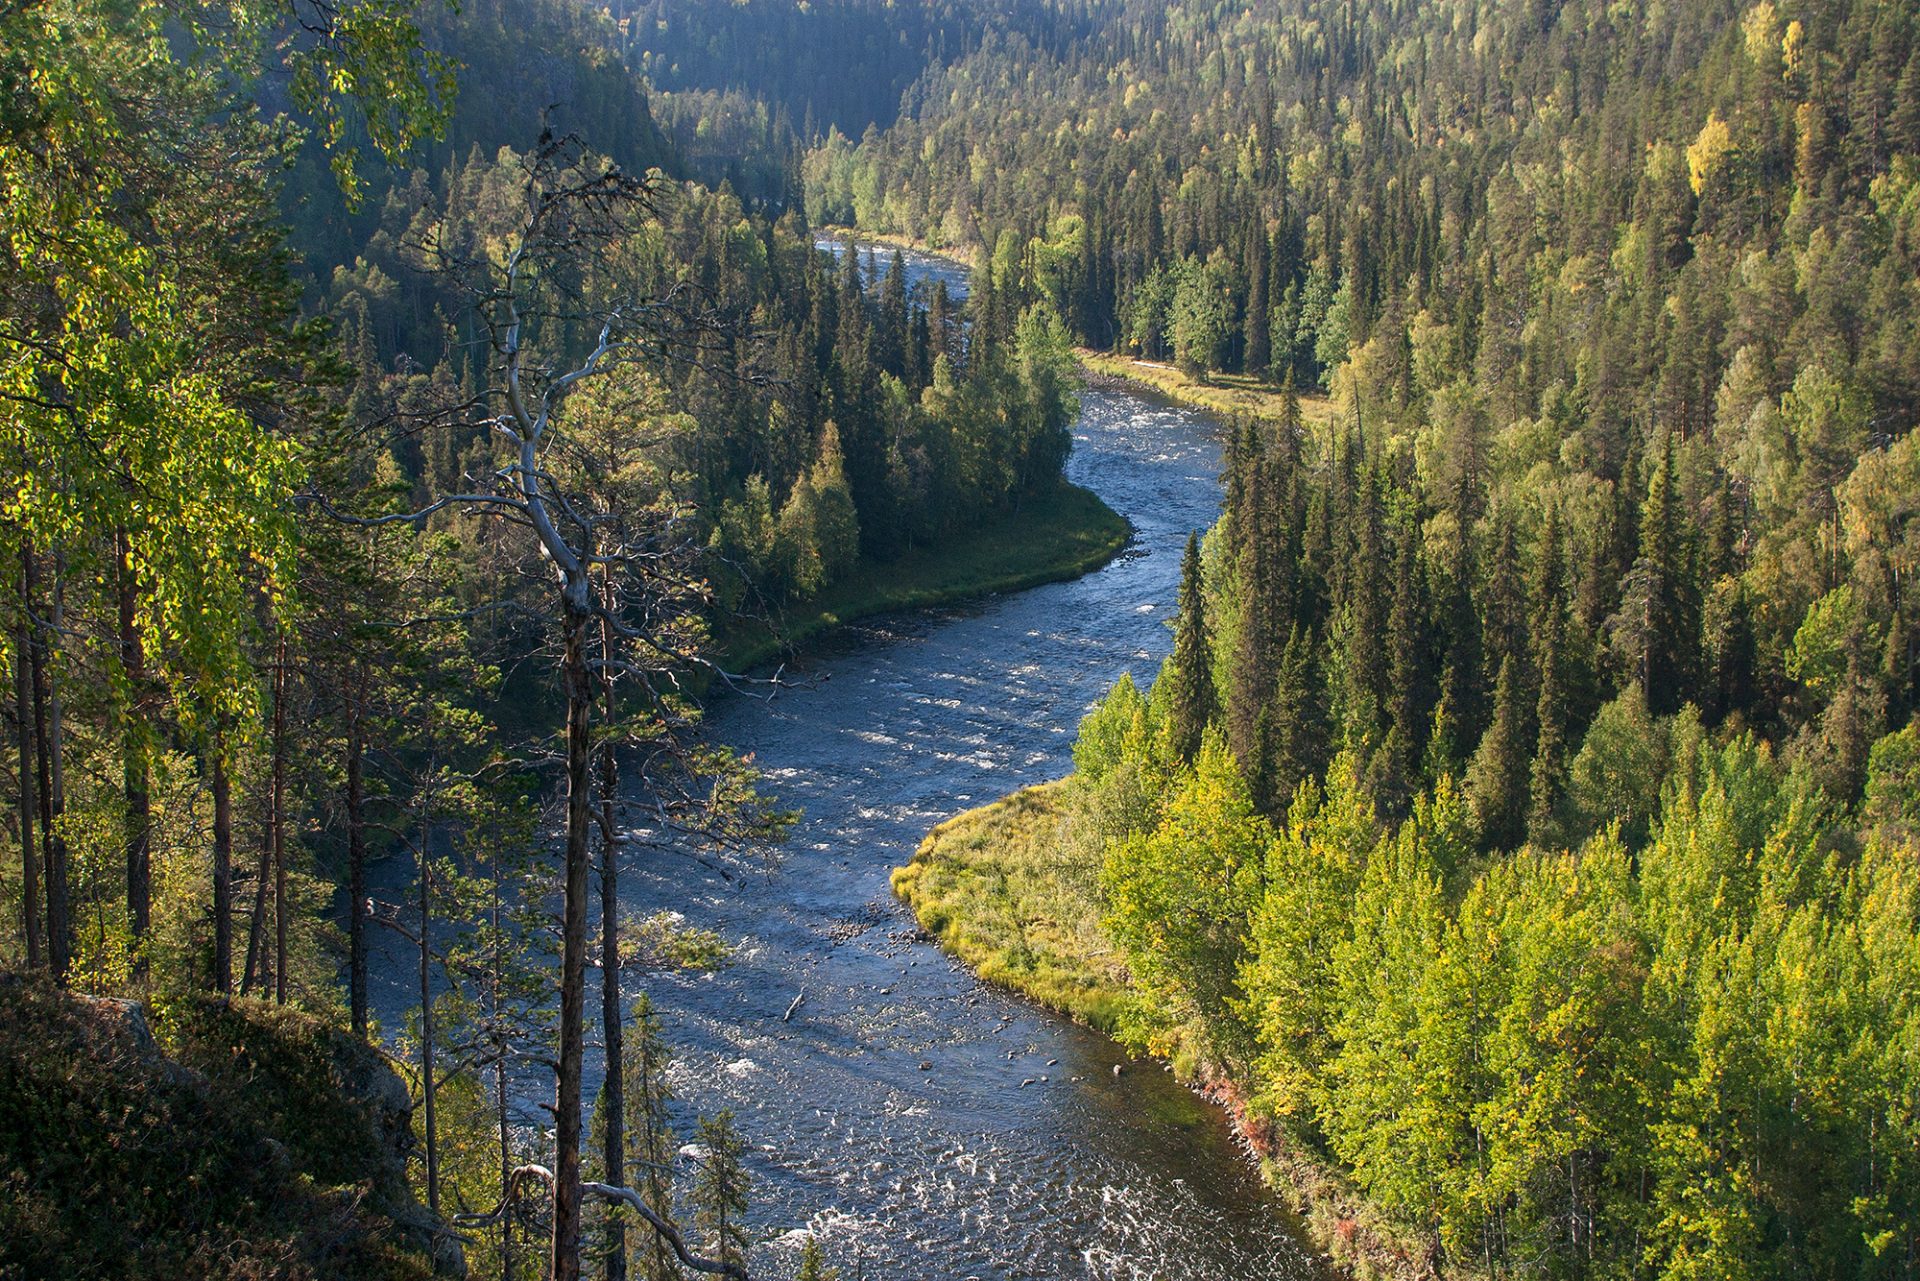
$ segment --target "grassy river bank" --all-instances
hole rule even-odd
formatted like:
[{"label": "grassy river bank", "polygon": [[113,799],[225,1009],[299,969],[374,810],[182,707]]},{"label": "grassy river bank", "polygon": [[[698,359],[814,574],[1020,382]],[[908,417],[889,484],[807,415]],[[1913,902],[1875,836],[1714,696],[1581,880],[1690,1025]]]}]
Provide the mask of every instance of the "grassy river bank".
[{"label": "grassy river bank", "polygon": [[[908,864],[892,872],[892,886],[940,947],[983,978],[1108,1035],[1118,1035],[1129,996],[1129,977],[1123,959],[1101,926],[1097,864],[1087,845],[1067,839],[1062,826],[1070,821],[1072,777],[1032,786],[947,820],[931,830]],[[1263,1176],[1293,1205],[1313,1242],[1341,1272],[1365,1281],[1412,1281],[1436,1276],[1429,1250],[1367,1203],[1338,1168],[1298,1145],[1277,1127],[1248,1115],[1239,1083],[1214,1077],[1187,1082],[1227,1110],[1239,1135],[1258,1159]]]},{"label": "grassy river bank", "polygon": [[940,605],[1079,577],[1107,563],[1126,546],[1133,533],[1130,524],[1090,490],[1063,481],[1049,494],[1032,496],[1017,510],[932,546],[916,548],[879,565],[863,562],[812,599],[793,605],[771,619],[742,620],[724,637],[723,662],[733,671],[746,671],[843,624],[880,614]]},{"label": "grassy river bank", "polygon": [[[1272,384],[1248,374],[1214,373],[1202,378],[1191,376],[1173,365],[1077,348],[1075,353],[1083,368],[1095,379],[1113,379],[1173,402],[1229,418],[1246,417],[1278,420],[1282,414],[1283,393]],[[1324,396],[1304,394],[1298,396],[1302,419],[1308,427],[1318,427],[1333,419],[1334,403]]]}]

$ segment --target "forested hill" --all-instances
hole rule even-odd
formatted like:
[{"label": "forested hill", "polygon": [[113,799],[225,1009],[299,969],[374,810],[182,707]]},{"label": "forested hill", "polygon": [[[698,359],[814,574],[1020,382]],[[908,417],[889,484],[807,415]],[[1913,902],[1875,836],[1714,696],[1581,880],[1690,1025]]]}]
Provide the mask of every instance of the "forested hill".
[{"label": "forested hill", "polygon": [[888,0],[821,0],[817,3],[757,0],[712,5],[700,0],[614,0],[607,9],[619,21],[619,47],[654,87],[667,93],[694,90],[734,91],[768,102],[806,142],[835,129],[851,137],[894,123],[904,95],[929,72],[969,55],[991,35],[1011,35],[1056,55],[1063,55],[1096,31],[1103,0],[1024,0],[1007,6],[973,0],[935,0],[931,3],[898,4]]},{"label": "forested hill", "polygon": [[[330,157],[323,135],[309,135],[282,194],[294,247],[323,281],[338,265],[349,264],[380,231],[381,209],[396,183],[404,183],[411,168],[437,174],[477,153],[491,160],[503,146],[526,151],[545,129],[557,135],[576,133],[597,151],[635,174],[657,166],[678,175],[683,167],[653,117],[647,87],[613,50],[619,33],[605,15],[570,0],[466,0],[455,9],[435,4],[420,7],[423,45],[449,60],[455,86],[442,136],[425,138],[407,152],[405,166],[363,165],[357,210],[329,171]],[[256,91],[269,111],[290,109],[288,79],[269,75],[256,82]],[[364,128],[349,132],[364,148]]]},{"label": "forested hill", "polygon": [[[1400,1250],[1452,1271],[1658,1277],[1912,1276],[1919,1253],[1914,1130],[1920,615],[1920,19],[1909,4],[1282,3],[1257,6],[1131,5],[1063,55],[1001,41],[928,76],[911,116],[853,146],[829,138],[805,162],[813,216],[980,250],[990,285],[1047,299],[1086,345],[1265,379],[1283,393],[1276,416],[1231,425],[1224,519],[1191,549],[1173,655],[1147,692],[1125,680],[1083,726],[1064,837],[1100,860],[1099,909],[1136,982],[1127,1036],[1242,1086],[1254,1118],[1364,1192]],[[1284,390],[1329,392],[1332,419],[1309,427]]]},{"label": "forested hill", "polygon": [[[831,148],[813,157],[815,213],[947,243],[1011,235],[1041,282],[1092,343],[1174,347],[1152,268],[1206,270],[1207,323],[1191,326],[1197,364],[1294,372],[1302,383],[1322,380],[1351,348],[1369,352],[1366,407],[1422,417],[1435,376],[1464,372],[1497,422],[1539,414],[1556,382],[1572,397],[1584,448],[1617,468],[1628,429],[1659,421],[1689,436],[1714,425],[1718,384],[1742,347],[1776,395],[1807,365],[1858,367],[1876,422],[1911,407],[1915,384],[1906,208],[1912,173],[1894,160],[1920,146],[1920,80],[1909,9],[1901,4],[1606,6],[1287,3],[1269,8],[1138,5],[1062,56],[1004,41],[935,74],[915,94],[920,114],[855,150]],[[1433,350],[1435,326],[1449,326],[1449,364],[1416,388],[1413,349]]]}]

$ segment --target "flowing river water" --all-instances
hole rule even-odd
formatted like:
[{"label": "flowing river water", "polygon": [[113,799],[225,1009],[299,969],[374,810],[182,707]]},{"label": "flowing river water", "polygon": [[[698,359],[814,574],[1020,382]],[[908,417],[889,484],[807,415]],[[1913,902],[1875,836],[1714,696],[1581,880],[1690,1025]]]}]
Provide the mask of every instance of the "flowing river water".
[{"label": "flowing river water", "polygon": [[[1022,786],[1067,774],[1076,722],[1124,671],[1148,681],[1168,649],[1183,541],[1219,513],[1219,447],[1209,419],[1120,391],[1085,392],[1067,473],[1133,522],[1134,544],[1107,567],[1074,581],[845,628],[801,657],[776,697],[723,697],[709,713],[717,737],[756,758],[770,791],[804,815],[775,862],[742,867],[671,855],[639,854],[623,879],[623,906],[635,915],[670,909],[735,945],[733,962],[713,973],[631,974],[627,990],[649,992],[676,1057],[671,1077],[688,1133],[693,1116],[731,1107],[750,1146],[756,1270],[790,1276],[803,1228],[817,1232],[843,1278],[921,1281],[1077,1278],[1242,1281],[1319,1276],[1317,1258],[1236,1145],[1223,1116],[1152,1062],[1130,1059],[1108,1040],[979,981],[926,940],[887,880],[935,823]],[[402,1005],[406,960],[399,952],[377,967],[383,1006]],[[909,272],[964,281],[955,265],[915,256]]]}]

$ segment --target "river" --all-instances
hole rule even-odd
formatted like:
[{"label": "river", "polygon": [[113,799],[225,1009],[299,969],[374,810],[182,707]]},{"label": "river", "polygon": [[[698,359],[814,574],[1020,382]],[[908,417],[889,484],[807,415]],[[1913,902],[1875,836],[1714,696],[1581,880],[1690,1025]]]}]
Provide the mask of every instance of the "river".
[{"label": "river", "polygon": [[[773,864],[714,866],[690,857],[648,855],[624,875],[623,906],[636,915],[670,908],[735,945],[733,962],[713,973],[631,975],[628,989],[649,991],[677,1058],[671,1076],[688,1132],[694,1115],[731,1107],[750,1146],[757,1272],[789,1276],[803,1228],[817,1232],[845,1281],[1006,1281],[1069,1278],[1246,1281],[1317,1276],[1315,1257],[1235,1144],[1221,1113],[1180,1086],[1155,1062],[1130,1060],[1110,1041],[980,982],[924,939],[887,878],[942,818],[1069,771],[1076,722],[1124,671],[1149,681],[1168,649],[1183,541],[1218,516],[1220,451],[1208,419],[1119,391],[1085,393],[1067,473],[1134,522],[1135,543],[1106,568],[1077,580],[952,608],[848,626],[801,657],[774,698],[724,697],[708,718],[718,738],[756,757],[769,789],[804,815]],[[915,255],[908,271],[962,282],[957,266]]]}]

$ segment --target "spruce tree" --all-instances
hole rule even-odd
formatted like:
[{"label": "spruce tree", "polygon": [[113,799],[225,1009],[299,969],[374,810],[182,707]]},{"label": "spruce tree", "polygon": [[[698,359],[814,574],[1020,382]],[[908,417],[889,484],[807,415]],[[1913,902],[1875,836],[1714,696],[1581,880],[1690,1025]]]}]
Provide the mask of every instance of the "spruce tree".
[{"label": "spruce tree", "polygon": [[1189,534],[1183,558],[1175,641],[1172,657],[1173,692],[1171,701],[1170,724],[1174,750],[1182,760],[1192,760],[1206,727],[1217,715],[1211,669],[1211,647],[1206,618],[1198,532]]},{"label": "spruce tree", "polygon": [[1388,620],[1387,658],[1389,663],[1388,690],[1389,726],[1378,766],[1385,801],[1396,810],[1410,798],[1424,741],[1426,691],[1428,680],[1425,634],[1425,579],[1419,555],[1419,528],[1411,504],[1403,506],[1396,523],[1393,600]]},{"label": "spruce tree", "polygon": [[824,1253],[817,1236],[809,1233],[802,1247],[795,1281],[838,1281],[839,1273],[826,1265]]},{"label": "spruce tree", "polygon": [[1273,690],[1278,653],[1277,636],[1291,614],[1290,580],[1293,560],[1284,505],[1292,477],[1292,436],[1283,430],[1278,441],[1264,448],[1254,446],[1240,464],[1247,476],[1240,487],[1240,508],[1229,520],[1241,596],[1237,640],[1229,671],[1227,726],[1229,744],[1244,770],[1257,752],[1257,719]]},{"label": "spruce tree", "polygon": [[1566,568],[1563,540],[1558,508],[1549,508],[1532,584],[1533,624],[1531,630],[1533,661],[1538,683],[1536,710],[1537,734],[1528,787],[1527,839],[1540,846],[1551,842],[1554,811],[1563,788],[1568,727],[1568,705],[1565,646],[1567,625]]},{"label": "spruce tree", "polygon": [[1517,843],[1527,817],[1528,747],[1532,741],[1518,671],[1520,660],[1510,655],[1502,663],[1496,684],[1492,722],[1482,740],[1468,772],[1466,786],[1484,841],[1498,848],[1507,848]]},{"label": "spruce tree", "polygon": [[1386,608],[1389,598],[1386,581],[1382,479],[1370,471],[1362,481],[1354,515],[1353,545],[1344,612],[1343,652],[1345,684],[1342,694],[1344,745],[1353,750],[1371,753],[1381,747],[1387,688]]},{"label": "spruce tree", "polygon": [[1428,774],[1435,777],[1454,772],[1469,745],[1476,741],[1479,726],[1483,672],[1481,622],[1474,605],[1478,582],[1477,562],[1471,547],[1477,502],[1471,477],[1464,472],[1453,493],[1452,514],[1454,527],[1446,558],[1444,592],[1438,611],[1445,642],[1438,701],[1429,737]]},{"label": "spruce tree", "polygon": [[[657,1214],[671,1222],[673,1191],[672,1164],[677,1148],[671,1122],[670,1106],[673,1095],[667,1075],[671,1060],[671,1051],[661,1031],[659,1017],[648,996],[643,993],[634,1001],[624,1064],[627,1154],[633,1185]],[[638,1281],[678,1281],[682,1274],[678,1261],[662,1236],[652,1231],[640,1234],[630,1273]]]},{"label": "spruce tree", "polygon": [[698,1122],[697,1141],[704,1151],[693,1192],[697,1226],[703,1231],[708,1254],[719,1263],[745,1266],[748,1239],[742,1217],[748,1205],[749,1179],[742,1162],[747,1145],[737,1130],[730,1108]]},{"label": "spruce tree", "polygon": [[1689,685],[1698,630],[1688,608],[1688,571],[1691,559],[1684,512],[1681,504],[1674,447],[1669,439],[1650,473],[1646,499],[1640,510],[1638,552],[1622,586],[1620,607],[1609,621],[1617,659],[1626,678],[1640,683],[1656,716],[1677,709]]},{"label": "spruce tree", "polygon": [[1280,663],[1276,688],[1272,701],[1272,726],[1267,770],[1260,793],[1267,808],[1274,814],[1284,810],[1297,784],[1320,776],[1331,751],[1325,679],[1316,659],[1319,642],[1315,634],[1297,624],[1292,627]]}]

